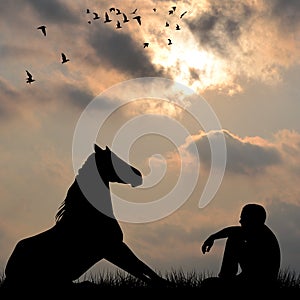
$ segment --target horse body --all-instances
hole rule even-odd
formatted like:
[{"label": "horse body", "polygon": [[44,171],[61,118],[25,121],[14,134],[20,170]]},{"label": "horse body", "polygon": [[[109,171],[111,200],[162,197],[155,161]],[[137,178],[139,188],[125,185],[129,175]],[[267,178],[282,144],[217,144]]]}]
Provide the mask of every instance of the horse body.
[{"label": "horse body", "polygon": [[[5,286],[11,287],[24,286],[28,287],[32,284],[42,286],[67,286],[77,279],[101,259],[105,259],[142,280],[149,282],[160,282],[165,281],[138,258],[123,241],[123,233],[119,224],[113,214],[108,182],[130,183],[134,186],[141,183],[141,173],[121,160],[107,148],[103,150],[95,144],[95,153],[90,156],[68,190],[66,197],[56,215],[56,222],[54,226],[45,231],[19,241],[8,260],[5,270]],[[92,163],[96,161],[96,166],[105,188],[100,191],[100,200],[106,214],[98,210],[86,198],[80,185],[80,177],[86,175],[86,167]],[[111,162],[112,155],[122,168],[121,173],[128,173],[130,177],[125,180],[118,177]]]}]

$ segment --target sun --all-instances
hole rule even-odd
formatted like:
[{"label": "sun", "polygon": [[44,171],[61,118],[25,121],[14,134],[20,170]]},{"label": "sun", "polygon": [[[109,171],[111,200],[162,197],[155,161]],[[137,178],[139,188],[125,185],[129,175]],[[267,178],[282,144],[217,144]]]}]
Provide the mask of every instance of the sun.
[{"label": "sun", "polygon": [[172,48],[162,42],[167,38],[165,36],[161,36],[158,41],[159,46],[154,49],[152,59],[152,63],[157,66],[166,70],[169,75],[170,73],[174,80],[186,85],[196,91],[203,91],[212,87],[217,87],[225,85],[231,80],[228,70],[227,63],[208,50],[201,47],[190,31],[186,30],[184,33],[172,38]]}]

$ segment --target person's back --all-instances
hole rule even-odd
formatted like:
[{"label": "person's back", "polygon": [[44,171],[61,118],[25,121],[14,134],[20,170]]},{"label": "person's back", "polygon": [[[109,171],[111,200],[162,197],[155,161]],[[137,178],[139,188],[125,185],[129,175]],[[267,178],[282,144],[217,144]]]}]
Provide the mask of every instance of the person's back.
[{"label": "person's back", "polygon": [[240,221],[242,232],[243,230],[244,245],[241,250],[240,266],[242,271],[240,276],[245,276],[254,280],[276,280],[277,278],[280,266],[280,249],[278,241],[275,235],[267,225],[265,225],[266,215],[266,211],[261,205],[255,204],[248,204],[243,207],[241,214]]},{"label": "person's back", "polygon": [[[244,237],[240,255],[239,263],[241,268],[241,272],[240,275],[247,279],[256,280],[262,280],[273,281],[277,279],[278,274],[280,266],[280,250],[279,245],[277,239],[272,231],[265,224],[258,230],[250,233],[244,232],[242,237]],[[242,231],[244,229],[241,227]]]}]

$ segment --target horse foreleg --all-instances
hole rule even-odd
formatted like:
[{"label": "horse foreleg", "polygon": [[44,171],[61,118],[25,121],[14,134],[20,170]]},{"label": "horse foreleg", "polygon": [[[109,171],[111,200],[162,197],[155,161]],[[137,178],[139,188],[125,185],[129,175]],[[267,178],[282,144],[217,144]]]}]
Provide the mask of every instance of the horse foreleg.
[{"label": "horse foreleg", "polygon": [[153,270],[136,256],[130,248],[123,242],[119,244],[116,244],[111,250],[105,257],[105,259],[127,272],[136,277],[147,283],[161,284],[167,281],[161,277]]}]

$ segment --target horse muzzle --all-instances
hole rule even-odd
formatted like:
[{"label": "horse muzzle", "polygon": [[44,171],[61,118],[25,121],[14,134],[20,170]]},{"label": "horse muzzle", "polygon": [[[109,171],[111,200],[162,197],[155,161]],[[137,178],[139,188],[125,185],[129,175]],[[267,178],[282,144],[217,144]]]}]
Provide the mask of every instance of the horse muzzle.
[{"label": "horse muzzle", "polygon": [[131,183],[132,188],[133,187],[137,187],[141,185],[142,185],[143,181],[142,177],[138,177],[135,181],[134,179],[134,182]]}]

